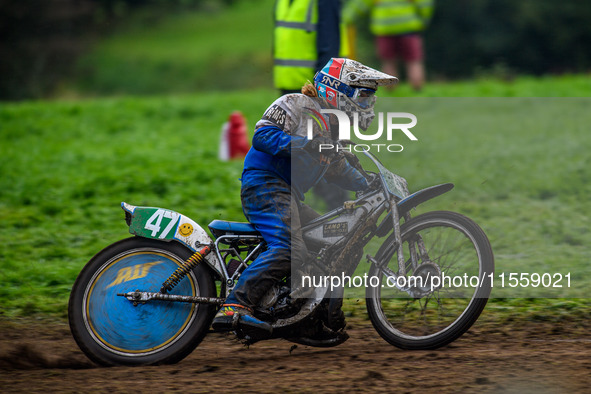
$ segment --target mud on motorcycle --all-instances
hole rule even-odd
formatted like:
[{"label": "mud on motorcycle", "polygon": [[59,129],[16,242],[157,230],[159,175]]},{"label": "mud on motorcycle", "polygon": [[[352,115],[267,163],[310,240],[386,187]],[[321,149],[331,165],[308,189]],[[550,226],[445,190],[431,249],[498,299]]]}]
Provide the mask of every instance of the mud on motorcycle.
[{"label": "mud on motorcycle", "polygon": [[[467,331],[481,314],[490,294],[494,260],[490,244],[483,230],[469,218],[450,211],[433,211],[411,218],[411,209],[452,189],[453,185],[449,183],[434,186],[410,194],[405,179],[391,172],[370,152],[362,152],[377,168],[377,173],[366,173],[355,154],[344,152],[347,159],[369,179],[374,179],[369,191],[357,194],[357,199],[302,225],[303,237],[311,257],[310,271],[323,278],[354,276],[356,268],[366,261],[369,265],[368,276],[373,282],[365,290],[366,305],[369,317],[378,334],[389,343],[403,349],[434,349],[450,343]],[[96,363],[104,365],[143,365],[176,363],[191,353],[208,333],[214,315],[244,270],[266,247],[264,240],[251,224],[214,220],[208,226],[211,236],[197,223],[184,215],[168,209],[135,206],[122,202],[130,233],[135,235],[108,246],[94,256],[81,271],[72,289],[68,308],[71,331],[81,350]],[[273,324],[272,338],[282,338],[305,345],[325,347],[340,345],[348,338],[341,309],[344,287],[330,288],[331,282],[302,289],[288,279],[269,290],[254,313]],[[445,275],[478,277],[480,283],[475,287],[458,287],[441,280]],[[237,323],[236,334],[247,341],[254,342],[262,338],[251,338]]]}]

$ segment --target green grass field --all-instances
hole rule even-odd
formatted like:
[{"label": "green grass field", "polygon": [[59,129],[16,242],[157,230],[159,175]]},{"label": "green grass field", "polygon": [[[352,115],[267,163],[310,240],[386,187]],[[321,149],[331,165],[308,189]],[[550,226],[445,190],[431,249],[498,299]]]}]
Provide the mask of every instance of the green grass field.
[{"label": "green grass field", "polygon": [[261,111],[262,103],[272,98],[270,93],[261,92],[257,98],[258,104],[243,94],[218,96],[214,95],[150,99],[133,98],[79,102],[34,103],[2,106],[0,120],[1,183],[0,190],[1,244],[0,295],[5,313],[29,314],[33,312],[64,312],[64,303],[74,278],[88,257],[108,244],[125,236],[127,231],[119,204],[123,200],[139,204],[173,207],[204,224],[219,218],[240,219],[239,181],[241,162],[221,163],[216,159],[220,128],[232,110],[241,109],[252,118]]},{"label": "green grass field", "polygon": [[[150,98],[127,98],[5,104],[0,109],[0,262],[0,296],[6,316],[46,314],[65,316],[67,298],[75,277],[89,258],[103,247],[128,235],[119,202],[172,208],[205,225],[214,219],[243,220],[239,198],[241,161],[219,162],[217,156],[220,127],[233,110],[239,109],[247,116],[250,130],[275,95],[273,91],[260,91]],[[547,291],[492,293],[504,297],[586,297],[591,273],[589,266],[589,215],[588,196],[591,191],[590,139],[586,133],[590,115],[586,114],[588,99],[462,98],[394,98],[381,101],[388,106],[396,104],[399,111],[415,113],[422,122],[416,127],[417,143],[403,142],[406,151],[381,157],[396,172],[407,178],[412,190],[452,180],[457,188],[418,210],[449,209],[471,216],[485,229],[493,244],[498,272],[571,272],[572,288]],[[474,83],[474,92],[483,88]],[[438,88],[445,94],[445,84]],[[455,92],[458,86],[448,85]]]},{"label": "green grass field", "polygon": [[418,208],[417,213],[438,209],[458,211],[472,218],[483,227],[494,247],[497,273],[571,274],[571,287],[554,288],[532,287],[494,288],[493,296],[501,297],[586,297],[591,271],[584,262],[589,255],[587,245],[591,240],[586,229],[589,222],[588,195],[590,191],[589,179],[591,163],[588,153],[591,140],[586,134],[586,126],[591,119],[585,113],[589,98],[480,98],[420,98],[382,99],[379,106],[384,111],[390,108],[415,114],[421,122],[413,129],[419,140],[412,143],[399,132],[396,141],[406,146],[401,154],[381,154],[381,159],[392,169],[408,179],[411,191],[446,182],[452,182],[457,186],[451,192]]},{"label": "green grass field", "polygon": [[[131,24],[100,43],[80,61],[78,78],[63,85],[61,100],[0,105],[0,313],[6,316],[65,316],[68,296],[75,277],[90,257],[109,244],[128,235],[120,202],[172,208],[205,226],[213,219],[243,220],[239,196],[242,162],[219,162],[217,155],[220,128],[233,110],[241,110],[247,118],[250,132],[265,109],[277,97],[270,84],[271,16],[271,1],[246,3],[226,12],[196,13],[165,18],[152,25]],[[591,252],[589,196],[591,192],[591,139],[587,131],[591,118],[588,112],[591,81],[587,75],[569,75],[540,78],[521,77],[509,82],[487,77],[474,81],[430,84],[417,96],[403,83],[395,92],[382,92],[381,111],[411,112],[418,115],[417,142],[397,139],[406,149],[401,153],[381,156],[391,169],[408,179],[411,191],[439,183],[454,181],[456,189],[417,210],[447,209],[461,212],[475,219],[485,230],[493,244],[498,272],[571,272],[571,289],[494,289],[494,297],[539,297],[588,298]],[[550,301],[551,305],[569,311],[585,304],[584,313],[590,313],[588,301]],[[522,311],[519,300],[496,301],[492,309]],[[63,98],[106,94],[113,97],[69,100]],[[177,92],[173,95],[137,97],[155,92]],[[221,25],[216,36],[206,33]]]}]

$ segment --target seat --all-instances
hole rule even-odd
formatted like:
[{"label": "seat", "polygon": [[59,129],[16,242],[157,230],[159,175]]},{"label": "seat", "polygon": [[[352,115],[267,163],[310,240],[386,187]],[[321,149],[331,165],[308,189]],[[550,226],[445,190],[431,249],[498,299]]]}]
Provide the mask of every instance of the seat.
[{"label": "seat", "polygon": [[229,235],[227,234],[236,235],[261,235],[250,223],[246,222],[234,222],[219,220],[213,220],[208,226],[212,234],[217,238],[223,235]]}]

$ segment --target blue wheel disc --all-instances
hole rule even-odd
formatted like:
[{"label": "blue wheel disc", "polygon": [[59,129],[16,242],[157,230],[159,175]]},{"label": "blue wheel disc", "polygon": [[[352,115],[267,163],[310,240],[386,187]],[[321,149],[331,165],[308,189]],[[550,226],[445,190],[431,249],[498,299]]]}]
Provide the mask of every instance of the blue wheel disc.
[{"label": "blue wheel disc", "polygon": [[[114,352],[129,355],[146,355],[167,347],[180,337],[195,317],[198,306],[191,303],[152,301],[134,306],[132,302],[116,294],[136,291],[159,292],[164,281],[183,263],[178,258],[163,251],[137,250],[112,258],[95,275],[89,283],[84,298],[84,321],[96,342]],[[200,295],[195,279],[191,272],[177,284],[170,294],[193,296]]]}]

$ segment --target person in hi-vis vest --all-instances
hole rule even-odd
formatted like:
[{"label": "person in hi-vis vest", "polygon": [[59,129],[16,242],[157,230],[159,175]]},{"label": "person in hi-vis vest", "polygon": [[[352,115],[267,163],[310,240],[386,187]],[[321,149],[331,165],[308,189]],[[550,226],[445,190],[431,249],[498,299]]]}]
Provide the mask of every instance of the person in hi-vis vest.
[{"label": "person in hi-vis vest", "polygon": [[[274,15],[275,22],[273,46],[274,62],[273,74],[275,87],[279,89],[282,95],[293,93],[300,93],[301,87],[314,79],[315,74],[333,57],[347,57],[349,53],[349,43],[346,28],[341,22],[341,0],[276,0]],[[313,188],[313,192],[323,200],[329,210],[341,206],[343,202],[349,199],[349,194],[346,190],[321,182]]]},{"label": "person in hi-vis vest", "polygon": [[425,74],[423,60],[423,43],[421,33],[427,26],[432,16],[434,7],[434,0],[350,0],[344,12],[344,18],[347,23],[351,23],[359,16],[368,13],[370,14],[370,31],[376,38],[377,53],[382,63],[382,72],[393,75],[398,75],[397,63],[399,59],[403,60],[406,66],[406,75],[412,87],[417,91],[421,90],[425,80]]},{"label": "person in hi-vis vest", "polygon": [[273,41],[274,69],[273,67],[274,85],[282,94],[293,93],[299,93],[302,86],[308,81],[313,80],[315,73],[321,69],[332,57],[346,57],[348,53],[347,36],[341,23],[341,0],[277,0],[275,5],[274,16],[275,23]]}]

